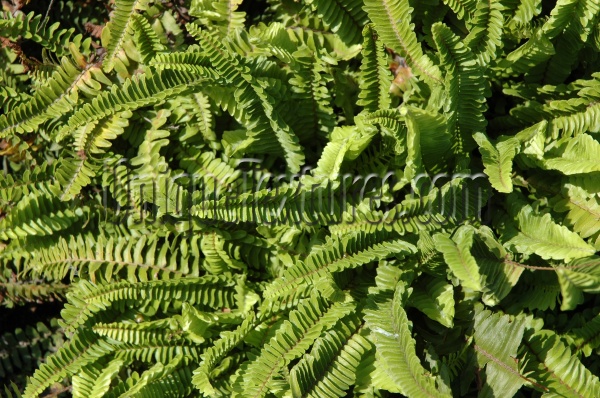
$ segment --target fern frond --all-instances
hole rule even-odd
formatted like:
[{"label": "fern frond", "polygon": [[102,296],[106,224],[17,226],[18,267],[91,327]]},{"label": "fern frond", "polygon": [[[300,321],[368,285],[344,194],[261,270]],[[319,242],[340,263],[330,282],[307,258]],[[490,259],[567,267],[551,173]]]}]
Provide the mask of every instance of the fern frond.
[{"label": "fern frond", "polygon": [[527,349],[523,371],[529,377],[535,380],[544,387],[545,391],[560,396],[594,397],[600,394],[600,382],[596,376],[590,372],[561,340],[557,334],[547,330],[540,330],[527,339],[524,343]]},{"label": "fern frond", "polygon": [[196,343],[180,340],[173,341],[152,342],[141,344],[143,343],[134,344],[130,343],[120,344],[116,347],[115,358],[123,359],[128,363],[139,361],[148,364],[153,364],[158,362],[163,363],[167,363],[174,358],[180,355],[190,358],[200,358],[201,350]]},{"label": "fern frond", "polygon": [[202,361],[199,367],[194,371],[192,382],[201,392],[207,395],[215,395],[213,370],[217,365],[234,347],[241,343],[248,334],[256,325],[256,317],[252,311],[246,317],[242,323],[236,330],[223,332],[220,339],[216,340],[213,346],[208,348],[202,357]]},{"label": "fern frond", "polygon": [[564,226],[556,224],[552,219],[550,214],[546,214],[542,216],[535,214],[530,206],[526,206],[520,212],[518,216],[520,231],[518,235],[509,241],[510,244],[514,244],[519,252],[526,254],[535,253],[545,259],[569,259],[585,257],[595,254],[594,247],[585,242],[581,237]]},{"label": "fern frond", "polygon": [[391,255],[405,252],[408,253],[416,251],[415,246],[384,231],[371,234],[365,233],[354,233],[344,236],[330,238],[322,245],[313,248],[305,260],[299,262],[286,270],[282,276],[266,288],[263,296],[267,298],[278,295],[305,282],[314,282],[329,273],[335,273],[351,268],[355,268],[373,261],[382,260]]},{"label": "fern frond", "polygon": [[484,286],[482,300],[486,305],[491,306],[497,305],[502,299],[508,295],[511,290],[517,283],[524,269],[507,259],[508,253],[494,235],[491,229],[482,225],[476,232],[476,238],[471,252],[477,262],[482,278],[482,282]]},{"label": "fern frond", "polygon": [[52,194],[56,189],[54,178],[55,167],[47,164],[38,167],[24,170],[21,175],[11,174],[0,174],[0,206],[6,211],[11,207],[19,203],[22,198],[34,192]]},{"label": "fern frond", "polygon": [[74,198],[78,195],[82,188],[90,184],[91,180],[96,174],[100,167],[97,156],[103,154],[106,148],[112,146],[108,140],[112,140],[122,133],[128,125],[128,119],[133,115],[128,110],[108,117],[100,121],[91,123],[84,127],[79,128],[75,135],[75,148],[76,153],[70,158],[64,159],[57,168],[56,172],[56,176],[61,186],[62,192],[60,196],[61,200],[70,200]]},{"label": "fern frond", "polygon": [[144,64],[149,64],[152,59],[159,53],[166,51],[166,47],[161,43],[158,36],[146,18],[140,14],[134,13],[132,17],[131,25],[133,29],[136,46],[141,55],[141,59]]},{"label": "fern frond", "polygon": [[391,103],[389,93],[389,86],[391,75],[388,70],[383,44],[378,38],[374,29],[371,25],[367,25],[363,30],[363,36],[362,61],[360,70],[359,89],[359,100],[356,104],[363,107],[365,112],[370,113],[389,108]]},{"label": "fern frond", "polygon": [[443,2],[451,8],[453,12],[457,15],[459,19],[464,20],[469,23],[473,19],[476,12],[478,4],[477,0],[443,0]]},{"label": "fern frond", "polygon": [[471,22],[472,26],[471,30],[465,39],[465,45],[470,48],[472,52],[478,59],[480,65],[485,65],[495,58],[497,53],[502,48],[502,41],[504,17],[501,11],[502,7],[501,3],[490,1],[491,2],[479,1]]},{"label": "fern frond", "polygon": [[78,374],[73,377],[72,382],[72,390],[73,398],[86,398],[101,397],[108,392],[113,381],[125,363],[122,359],[114,359],[107,363],[103,360],[96,361],[82,368]]},{"label": "fern frond", "polygon": [[8,215],[0,221],[0,239],[5,240],[22,238],[28,236],[39,236],[50,235],[58,231],[64,230],[85,216],[87,209],[86,207],[73,208],[66,203],[62,202],[56,197],[46,194],[37,194],[33,192],[21,199],[18,205],[14,207]]},{"label": "fern frond", "polygon": [[480,369],[485,367],[486,381],[481,394],[513,396],[528,379],[519,372],[517,363],[514,359],[517,355],[526,325],[526,319],[522,316],[512,319],[507,315],[502,315],[488,311],[481,311],[475,315],[474,340],[474,347],[477,354],[477,364]]},{"label": "fern frond", "polygon": [[568,212],[565,218],[566,224],[572,227],[574,231],[578,233],[582,238],[587,238],[596,234],[600,229],[600,203],[596,195],[589,198],[585,191],[581,188],[576,186],[572,186],[567,189],[566,198],[558,202],[554,207],[555,211],[562,212]]},{"label": "fern frond", "polygon": [[115,3],[115,9],[110,20],[104,28],[102,34],[103,44],[107,51],[102,64],[103,68],[106,72],[110,72],[115,66],[115,58],[119,57],[119,52],[122,51],[125,40],[133,35],[132,23],[134,19],[133,16],[138,10],[145,10],[148,0],[117,0]]},{"label": "fern frond", "polygon": [[566,335],[567,339],[572,343],[571,345],[575,354],[583,353],[584,356],[590,356],[600,345],[600,315],[595,317],[584,325],[582,327],[570,330]]},{"label": "fern frond", "polygon": [[22,13],[14,15],[7,13],[0,20],[0,36],[15,41],[21,38],[27,40],[32,40],[52,52],[57,56],[61,57],[69,54],[69,47],[71,43],[80,51],[86,53],[89,51],[90,39],[84,40],[81,34],[74,35],[75,28],[63,29],[60,28],[60,23],[57,22],[48,26],[42,20],[42,15],[31,12],[26,15]]},{"label": "fern frond", "polygon": [[360,322],[356,316],[349,316],[339,321],[335,328],[327,332],[316,340],[309,354],[305,355],[290,371],[290,383],[293,397],[341,397],[346,396],[347,391],[356,381],[358,368],[364,355],[372,349],[372,345],[365,337],[360,334]]},{"label": "fern frond", "polygon": [[234,308],[236,291],[235,281],[222,277],[205,276],[197,278],[187,278],[174,281],[153,281],[134,283],[125,281],[102,285],[95,285],[89,282],[81,281],[75,290],[68,295],[69,302],[61,313],[63,319],[61,323],[67,332],[71,332],[82,325],[89,323],[101,312],[117,304],[135,300],[145,306],[150,304],[167,309],[178,302],[170,302],[173,298],[193,304],[199,304],[211,308]]},{"label": "fern frond", "polygon": [[600,143],[591,136],[587,134],[580,134],[569,141],[564,150],[560,156],[544,159],[543,164],[550,169],[558,170],[567,175],[600,171],[600,167],[596,160],[600,154]]},{"label": "fern frond", "polygon": [[495,145],[482,133],[475,133],[474,138],[478,145],[483,158],[483,162],[485,167],[485,172],[489,177],[491,185],[499,192],[508,193],[512,192],[513,187],[511,178],[512,166],[512,161],[516,154],[519,148],[519,144],[517,140],[509,139],[499,142]]},{"label": "fern frond", "polygon": [[138,380],[128,389],[118,396],[125,398],[148,398],[162,396],[166,397],[171,396],[187,396],[192,392],[191,383],[192,373],[189,363],[191,361],[181,354],[166,364],[158,363],[153,366],[141,374]]},{"label": "fern frond", "polygon": [[36,303],[50,302],[56,300],[63,300],[69,289],[68,285],[58,282],[52,282],[33,280],[4,280],[0,276],[0,304],[9,308],[26,303],[38,302]]},{"label": "fern frond", "polygon": [[455,312],[454,290],[451,284],[440,278],[435,278],[429,277],[422,280],[416,284],[407,304],[416,308],[432,319],[449,328],[453,328],[453,323]]},{"label": "fern frond", "polygon": [[364,8],[368,14],[370,19],[373,23],[378,34],[384,43],[406,58],[410,67],[427,81],[434,84],[441,81],[441,73],[439,69],[432,61],[427,54],[424,53],[420,43],[418,42],[411,16],[413,10],[410,6],[408,0],[365,0]]},{"label": "fern frond", "polygon": [[416,355],[415,342],[411,334],[408,318],[402,305],[404,293],[401,281],[396,288],[392,299],[381,294],[372,298],[371,302],[365,310],[365,319],[376,347],[379,358],[377,362],[390,380],[405,396],[434,397],[445,397],[450,396],[440,392],[436,387],[435,378],[429,375]]},{"label": "fern frond", "polygon": [[432,28],[433,37],[439,51],[441,60],[447,68],[447,72],[445,84],[446,88],[447,102],[444,108],[448,116],[448,127],[454,138],[454,148],[455,153],[469,152],[474,146],[472,134],[485,131],[486,121],[483,114],[486,108],[484,93],[485,89],[482,68],[478,65],[472,52],[450,29],[441,23],[437,23]]},{"label": "fern frond", "polygon": [[446,263],[452,271],[454,275],[460,279],[463,286],[478,291],[482,291],[481,276],[478,266],[470,251],[473,243],[473,237],[474,233],[473,229],[467,226],[461,226],[457,231],[453,233],[453,238],[451,239],[443,234],[437,234],[433,236],[436,247],[444,256]]},{"label": "fern frond", "polygon": [[553,56],[556,52],[554,46],[548,37],[540,29],[533,34],[525,43],[508,54],[498,63],[498,67],[503,69],[503,73],[518,75],[529,72],[536,66],[541,65]]},{"label": "fern frond", "polygon": [[49,119],[59,117],[72,110],[78,103],[80,92],[97,90],[102,86],[94,79],[98,79],[106,83],[106,78],[94,64],[89,64],[82,67],[76,64],[67,57],[62,57],[61,67],[54,72],[48,82],[37,90],[32,98],[6,114],[0,116],[0,137],[5,137],[11,134],[30,132],[34,131],[40,124]]},{"label": "fern frond", "polygon": [[75,109],[67,124],[62,127],[56,134],[56,139],[60,141],[70,132],[80,127],[101,119],[117,111],[135,110],[141,107],[157,103],[168,97],[182,93],[199,84],[208,81],[213,81],[217,79],[216,73],[210,69],[190,65],[189,71],[170,70],[154,71],[149,70],[141,76],[126,80],[122,86],[113,86],[110,91],[106,91],[91,101]]},{"label": "fern frond", "polygon": [[574,25],[577,32],[580,36],[581,41],[585,42],[591,29],[590,22],[594,20],[600,8],[600,4],[595,0],[587,0],[583,1],[575,0],[559,0],[550,13],[550,17],[542,27],[542,31],[547,38],[551,39],[562,33],[567,26],[571,24]]},{"label": "fern frond", "polygon": [[286,161],[291,172],[298,172],[303,161],[304,155],[298,142],[298,138],[277,112],[274,99],[266,89],[266,83],[261,84],[257,81],[250,81],[246,71],[242,74],[241,68],[245,68],[239,59],[232,54],[225,52],[223,46],[215,36],[201,30],[191,23],[187,28],[199,41],[204,51],[211,61],[213,67],[232,87],[237,87],[234,97],[237,102],[235,108],[243,109],[239,115],[240,121],[247,125],[249,132],[249,138],[256,138],[260,135],[264,136],[267,131],[274,133],[284,153]]},{"label": "fern frond", "polygon": [[221,159],[216,157],[213,152],[199,152],[193,147],[183,147],[178,157],[181,165],[195,180],[198,185],[198,189],[204,190],[206,192],[214,194],[216,193],[217,197],[227,191],[228,188],[235,186],[235,182],[239,181],[240,171],[235,169],[229,164]]},{"label": "fern frond", "polygon": [[301,131],[310,136],[328,137],[336,124],[333,107],[329,91],[328,84],[331,79],[328,74],[329,65],[320,56],[307,49],[295,51],[292,71],[294,76],[289,81],[293,93],[291,98],[296,108],[289,121],[297,131]]},{"label": "fern frond", "polygon": [[55,382],[60,380],[64,377],[72,375],[76,373],[83,367],[103,356],[113,351],[113,347],[103,339],[94,334],[92,331],[82,330],[77,333],[58,351],[49,357],[46,362],[36,371],[30,380],[27,387],[24,392],[23,398],[37,398],[44,390]]},{"label": "fern frond", "polygon": [[577,259],[569,263],[568,267],[561,267],[556,270],[562,287],[563,284],[570,285],[585,292],[596,293],[600,292],[600,263],[597,257],[591,257],[589,258]]},{"label": "fern frond", "polygon": [[253,397],[261,397],[266,395],[268,391],[267,387],[280,370],[294,359],[302,355],[306,349],[310,347],[323,330],[327,330],[334,325],[340,319],[356,308],[352,303],[342,304],[334,304],[328,308],[324,301],[314,296],[289,314],[289,317],[268,344],[266,344],[257,358],[248,364],[248,366],[240,376],[240,380],[234,384],[234,396]]},{"label": "fern frond", "polygon": [[317,12],[317,15],[330,27],[331,31],[335,33],[347,44],[356,44],[360,39],[363,26],[367,20],[367,16],[362,7],[363,2],[360,0],[343,1],[337,0],[327,1],[329,0],[312,0],[308,2]]},{"label": "fern frond", "polygon": [[164,238],[144,235],[138,239],[125,240],[112,237],[107,237],[102,234],[98,236],[79,236],[68,239],[61,238],[55,245],[33,253],[31,258],[28,262],[35,272],[57,280],[63,279],[69,272],[89,275],[92,280],[105,281],[109,282],[120,279],[127,279],[133,282],[157,279],[168,279],[199,275],[199,258],[190,256],[188,240],[184,237],[179,235],[168,235]]}]

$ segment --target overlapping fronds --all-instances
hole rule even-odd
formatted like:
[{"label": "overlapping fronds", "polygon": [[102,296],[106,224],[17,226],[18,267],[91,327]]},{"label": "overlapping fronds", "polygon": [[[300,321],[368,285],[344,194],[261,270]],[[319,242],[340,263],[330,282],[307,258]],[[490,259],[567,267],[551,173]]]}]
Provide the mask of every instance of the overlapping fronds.
[{"label": "overlapping fronds", "polygon": [[600,0],[423,0],[266,0],[91,1],[56,0],[45,10],[38,1],[4,1],[0,22],[0,366],[0,395],[28,398],[71,395],[76,398],[159,397],[387,397],[599,396],[600,220]]},{"label": "overlapping fronds", "polygon": [[27,14],[21,13],[13,16],[9,13],[3,14],[3,18],[0,21],[0,36],[15,41],[22,39],[34,41],[58,56],[68,55],[69,51],[69,47],[72,42],[81,52],[85,52],[89,46],[89,40],[84,40],[81,34],[74,35],[75,28],[61,29],[58,21],[47,26],[46,21],[42,19],[42,15],[31,12]]},{"label": "overlapping fronds", "polygon": [[440,70],[424,52],[413,29],[414,27],[411,17],[412,11],[408,1],[403,0],[399,1],[385,0],[366,0],[364,7],[373,23],[378,34],[384,43],[406,58],[409,66],[419,75],[424,79],[431,83],[438,83],[442,80]]}]

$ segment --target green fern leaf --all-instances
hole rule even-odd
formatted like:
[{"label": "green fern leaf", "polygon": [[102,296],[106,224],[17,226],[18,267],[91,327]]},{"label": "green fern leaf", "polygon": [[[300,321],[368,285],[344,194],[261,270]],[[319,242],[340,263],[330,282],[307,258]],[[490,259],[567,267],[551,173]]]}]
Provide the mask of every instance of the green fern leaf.
[{"label": "green fern leaf", "polygon": [[28,384],[23,394],[23,398],[36,398],[49,386],[67,376],[75,374],[84,366],[113,351],[114,348],[103,339],[99,337],[92,332],[85,330],[79,332],[73,336],[71,340],[57,352],[48,358],[47,362],[40,367],[34,374]]},{"label": "green fern leaf", "polygon": [[474,348],[477,354],[477,364],[480,369],[485,367],[486,381],[480,394],[485,397],[492,397],[501,395],[512,396],[517,392],[524,382],[529,380],[520,373],[515,359],[520,346],[527,320],[522,316],[512,319],[507,315],[493,314],[489,311],[480,311],[475,318]]},{"label": "green fern leaf", "polygon": [[517,236],[511,239],[508,243],[516,246],[517,250],[522,253],[527,254],[535,253],[545,259],[569,259],[585,257],[595,254],[594,247],[586,243],[581,237],[564,226],[556,224],[552,219],[550,214],[546,214],[542,216],[535,214],[530,206],[526,206],[520,212],[518,216],[520,231]]},{"label": "green fern leaf", "polygon": [[597,161],[600,156],[600,143],[591,136],[587,134],[580,134],[569,141],[560,157],[548,158],[544,159],[543,164],[550,169],[558,170],[567,175],[600,171],[600,166]]},{"label": "green fern leaf", "polygon": [[387,64],[383,46],[374,29],[371,25],[367,25],[363,30],[363,46],[362,53],[363,57],[360,70],[359,88],[360,90],[357,105],[364,107],[364,111],[369,113],[381,110],[388,109],[390,105],[389,87],[391,75],[387,69]]},{"label": "green fern leaf", "polygon": [[381,359],[378,364],[383,367],[387,375],[394,384],[398,386],[404,395],[419,397],[444,397],[449,396],[438,391],[435,384],[435,379],[425,370],[416,354],[415,342],[411,334],[408,318],[402,305],[404,292],[400,282],[394,293],[393,299],[383,297],[375,298],[373,302],[365,311],[366,324],[371,331],[371,335]]},{"label": "green fern leaf", "polygon": [[113,86],[112,91],[107,91],[93,99],[91,103],[87,103],[76,109],[66,125],[57,132],[56,140],[60,141],[70,132],[80,127],[101,119],[117,111],[134,110],[147,105],[154,104],[168,97],[185,92],[195,85],[215,79],[216,75],[213,70],[189,65],[189,71],[166,70],[154,72],[148,71],[140,77],[126,80],[122,87]]},{"label": "green fern leaf", "polygon": [[455,311],[454,289],[447,281],[439,278],[426,278],[416,285],[410,297],[408,304],[413,306],[422,312],[430,318],[449,328],[453,328],[453,322]]},{"label": "green fern leaf", "polygon": [[485,168],[485,172],[489,177],[491,185],[499,192],[508,193],[512,192],[513,188],[511,176],[512,168],[512,161],[516,154],[519,147],[518,141],[514,139],[509,139],[499,142],[495,147],[483,133],[477,133],[473,136],[480,148],[479,149],[482,154]]},{"label": "green fern leaf", "polygon": [[442,234],[437,234],[433,236],[436,247],[444,256],[446,262],[452,271],[462,282],[463,286],[478,291],[482,291],[481,277],[477,263],[470,251],[473,243],[473,238],[474,232],[472,228],[467,226],[461,226],[453,235],[452,239]]},{"label": "green fern leaf", "polygon": [[498,51],[502,46],[502,39],[504,19],[501,11],[502,5],[497,2],[491,2],[479,1],[473,17],[474,18],[470,21],[473,26],[471,30],[465,39],[465,45],[469,47],[473,53],[478,59],[480,65],[485,65],[495,58]]},{"label": "green fern leaf", "polygon": [[310,353],[305,355],[290,371],[292,395],[296,397],[342,397],[346,396],[348,388],[353,385],[357,376],[356,372],[364,355],[372,349],[372,344],[356,330],[361,326],[356,316],[349,316],[339,321],[335,328],[327,332],[316,340]]},{"label": "green fern leaf", "polygon": [[319,17],[322,18],[325,23],[330,26],[332,32],[336,33],[346,44],[356,44],[360,39],[363,26],[368,18],[362,8],[362,0],[330,0],[311,0],[307,3],[315,8]]},{"label": "green fern leaf", "polygon": [[140,10],[145,10],[148,0],[115,0],[115,10],[112,17],[103,30],[102,34],[103,44],[107,51],[106,55],[103,61],[103,67],[106,72],[110,72],[115,66],[115,58],[119,57],[119,52],[122,51],[124,43],[127,37],[133,34],[132,28],[133,14]]},{"label": "green fern leaf", "polygon": [[262,349],[260,355],[248,365],[247,369],[240,375],[243,381],[235,383],[234,397],[238,396],[247,397],[262,397],[266,395],[268,385],[278,372],[292,360],[301,355],[312,344],[322,331],[330,328],[341,318],[351,312],[356,307],[352,303],[342,304],[334,304],[329,308],[315,296],[289,314],[289,320],[285,322],[268,344]]},{"label": "green fern leaf", "polygon": [[485,131],[486,121],[483,114],[486,108],[484,93],[485,89],[483,75],[483,69],[478,65],[472,52],[450,29],[441,23],[437,23],[432,28],[433,37],[440,54],[440,58],[447,70],[445,85],[446,89],[447,102],[444,108],[448,116],[448,127],[454,138],[454,148],[455,153],[469,152],[474,147],[473,134]]},{"label": "green fern leaf", "polygon": [[597,376],[593,374],[573,355],[570,350],[555,333],[547,330],[541,330],[532,335],[524,344],[527,348],[526,363],[523,370],[529,377],[533,378],[544,387],[545,391],[556,396],[581,397],[594,397],[600,395],[600,382]]},{"label": "green fern leaf", "polygon": [[421,45],[418,41],[411,18],[413,9],[410,6],[408,0],[365,0],[364,8],[368,14],[376,29],[378,34],[384,43],[406,58],[410,67],[425,80],[431,83],[439,83],[441,80],[441,73],[439,69],[423,51]]}]

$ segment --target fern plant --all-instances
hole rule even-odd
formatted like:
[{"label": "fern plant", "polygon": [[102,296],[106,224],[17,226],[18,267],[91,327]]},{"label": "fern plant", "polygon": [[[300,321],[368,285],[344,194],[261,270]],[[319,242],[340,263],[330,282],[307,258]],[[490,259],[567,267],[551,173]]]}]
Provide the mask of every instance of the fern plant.
[{"label": "fern plant", "polygon": [[0,392],[9,397],[304,397],[599,396],[600,294],[600,135],[600,2],[596,0],[425,1],[391,0],[178,0],[52,1],[49,5],[17,0],[4,2],[0,27],[0,157]]}]

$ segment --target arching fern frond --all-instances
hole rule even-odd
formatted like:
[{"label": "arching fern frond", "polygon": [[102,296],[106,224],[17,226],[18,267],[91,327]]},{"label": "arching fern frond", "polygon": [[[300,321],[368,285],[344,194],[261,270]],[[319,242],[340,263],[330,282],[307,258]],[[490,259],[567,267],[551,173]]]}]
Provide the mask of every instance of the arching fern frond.
[{"label": "arching fern frond", "polygon": [[478,59],[480,65],[485,65],[495,58],[502,45],[502,39],[504,19],[501,9],[501,4],[493,1],[479,1],[471,22],[472,26],[471,30],[465,39],[465,45],[470,48],[473,53]]},{"label": "arching fern frond", "polygon": [[239,327],[233,331],[226,331],[222,333],[220,339],[216,340],[213,346],[207,349],[202,357],[202,361],[199,367],[194,371],[192,382],[201,392],[207,395],[215,395],[216,391],[214,387],[216,373],[212,372],[215,368],[231,350],[241,343],[248,334],[256,325],[257,320],[254,312],[250,312]]},{"label": "arching fern frond", "polygon": [[55,166],[46,164],[32,170],[26,168],[21,175],[11,174],[0,174],[0,205],[6,212],[10,207],[19,203],[22,198],[27,196],[32,193],[37,192],[50,194],[55,191],[56,187],[54,178]]},{"label": "arching fern frond", "polygon": [[109,140],[113,140],[119,135],[123,133],[124,129],[128,124],[128,120],[132,115],[130,111],[125,111],[79,128],[75,133],[75,141],[74,146],[75,152],[71,157],[62,160],[56,171],[56,176],[61,186],[62,192],[60,196],[60,200],[70,200],[80,193],[81,189],[89,184],[97,172],[100,167],[98,155],[104,154],[106,148],[111,146]]},{"label": "arching fern frond", "polygon": [[31,99],[10,112],[0,116],[0,137],[5,137],[9,134],[31,132],[46,120],[61,116],[73,109],[78,102],[80,92],[90,91],[95,94],[101,87],[95,78],[107,84],[107,79],[95,64],[77,65],[67,57],[62,57],[61,67],[56,70],[49,81],[35,93]]},{"label": "arching fern frond", "polygon": [[166,364],[158,363],[141,374],[139,378],[130,388],[118,395],[123,398],[131,398],[135,397],[144,398],[150,398],[160,396],[188,396],[192,391],[191,386],[192,372],[189,363],[191,361],[181,354]]},{"label": "arching fern frond", "polygon": [[412,10],[408,0],[365,0],[365,4],[364,8],[367,12],[376,29],[378,34],[384,43],[406,58],[410,67],[425,80],[433,84],[438,83],[442,80],[440,70],[424,52],[417,38],[411,18]]},{"label": "arching fern frond", "polygon": [[486,381],[482,389],[482,394],[500,395],[504,394],[511,396],[515,394],[524,382],[533,382],[519,372],[517,363],[514,359],[517,355],[527,322],[526,318],[522,316],[510,319],[508,315],[492,314],[488,311],[480,311],[475,317],[474,349],[477,355],[477,364],[480,369],[485,368]]},{"label": "arching fern frond", "polygon": [[372,26],[368,25],[362,30],[363,37],[362,62],[360,70],[359,90],[359,100],[356,104],[363,107],[365,112],[370,113],[387,109],[391,103],[389,93],[391,75],[388,70],[387,61],[383,45]]},{"label": "arching fern frond", "polygon": [[596,196],[588,197],[587,193],[582,188],[575,186],[567,187],[565,198],[557,203],[554,208],[557,212],[568,212],[565,218],[567,225],[572,226],[573,230],[581,235],[581,237],[586,238],[593,236],[600,230],[600,202]]},{"label": "arching fern frond", "polygon": [[108,362],[101,359],[82,368],[78,374],[73,377],[72,384],[72,390],[73,398],[91,398],[104,396],[110,388],[111,384],[125,363],[122,359],[115,359]]},{"label": "arching fern frond", "polygon": [[134,14],[139,10],[144,10],[149,0],[115,0],[115,9],[110,20],[104,28],[102,33],[103,43],[107,51],[103,61],[103,68],[106,72],[110,72],[115,66],[115,61],[123,47],[125,40],[133,35],[132,23]]},{"label": "arching fern frond", "polygon": [[249,363],[243,374],[234,384],[234,396],[251,397],[264,397],[267,393],[267,388],[283,367],[287,365],[294,359],[302,355],[307,348],[312,344],[322,331],[330,328],[341,318],[353,310],[355,306],[351,303],[345,304],[334,304],[330,307],[315,295],[301,305],[295,310],[290,313],[289,318],[278,330],[274,337],[266,344],[257,358]]},{"label": "arching fern frond", "polygon": [[351,315],[340,320],[334,329],[330,330],[316,340],[310,353],[305,355],[290,371],[290,383],[293,397],[345,397],[350,386],[354,385],[357,377],[357,370],[364,355],[372,349],[372,345],[360,332],[361,323],[356,316]]},{"label": "arching fern frond", "polygon": [[0,36],[15,41],[20,38],[34,41],[55,54],[60,57],[69,54],[69,46],[73,43],[75,47],[84,53],[89,52],[90,40],[88,39],[84,40],[81,34],[74,35],[75,28],[64,29],[60,29],[60,23],[56,22],[48,26],[42,20],[42,15],[31,12],[26,15],[21,13],[14,16],[10,14],[3,14],[0,20]]},{"label": "arching fern frond", "polygon": [[68,121],[57,133],[56,139],[60,141],[69,133],[82,126],[101,119],[114,112],[132,110],[145,106],[158,103],[167,97],[182,93],[203,82],[216,80],[217,76],[212,69],[190,66],[188,71],[167,70],[157,71],[148,70],[145,74],[126,80],[122,86],[113,86],[111,90],[104,92],[90,102],[78,107]]},{"label": "arching fern frond", "polygon": [[389,379],[407,396],[431,397],[449,397],[437,390],[435,378],[428,374],[416,354],[415,341],[411,335],[409,323],[406,313],[401,304],[404,299],[404,290],[400,282],[391,299],[390,294],[375,296],[365,310],[365,316],[366,324],[370,331],[370,335],[377,349],[379,359],[376,363],[381,366]]},{"label": "arching fern frond", "polygon": [[93,280],[110,282],[114,280],[127,279],[132,282],[153,280],[157,278],[168,279],[190,276],[198,276],[200,259],[191,255],[188,241],[184,236],[168,235],[164,238],[153,235],[144,235],[138,239],[124,240],[102,235],[96,236],[84,235],[67,239],[62,238],[53,246],[33,253],[31,258],[28,262],[35,272],[60,281],[69,273],[75,273],[81,275],[88,275]]},{"label": "arching fern frond", "polygon": [[81,330],[74,335],[59,351],[49,357],[46,362],[35,372],[23,394],[23,398],[36,398],[49,386],[67,376],[70,376],[76,373],[83,367],[103,356],[113,351],[113,347],[102,338],[100,338],[91,331]]},{"label": "arching fern frond", "polygon": [[77,289],[68,295],[69,302],[61,313],[63,318],[61,322],[66,331],[71,332],[82,325],[90,322],[99,313],[112,306],[132,301],[137,301],[146,305],[161,307],[165,310],[171,306],[171,300],[175,297],[190,304],[199,304],[211,308],[232,308],[235,304],[235,281],[224,277],[207,276],[196,278],[187,278],[175,281],[153,281],[134,283],[124,281],[103,285],[94,285],[89,282],[82,281],[77,285]]},{"label": "arching fern frond", "polygon": [[298,142],[298,138],[276,110],[274,98],[268,93],[266,82],[260,83],[256,80],[250,81],[247,69],[235,55],[225,51],[224,47],[215,36],[201,30],[191,23],[187,28],[199,41],[202,48],[211,61],[212,65],[219,73],[222,78],[229,84],[236,88],[234,98],[237,103],[233,107],[238,109],[240,121],[248,126],[249,138],[256,138],[274,133],[284,153],[286,161],[291,172],[298,172],[303,161],[304,155]]},{"label": "arching fern frond", "polygon": [[556,334],[548,330],[540,330],[527,339],[524,344],[527,348],[524,360],[523,372],[543,386],[545,391],[553,394],[567,396],[593,397],[600,394],[600,382],[597,376],[592,374],[579,360]]},{"label": "arching fern frond", "polygon": [[331,29],[335,33],[347,44],[356,44],[360,39],[363,26],[367,20],[367,16],[362,8],[363,2],[360,0],[334,0],[330,1],[324,0],[312,0],[307,3],[316,9],[318,15]]},{"label": "arching fern frond", "polygon": [[530,206],[526,206],[520,212],[518,216],[520,230],[517,236],[512,239],[509,243],[513,244],[521,253],[528,254],[535,253],[546,259],[569,259],[585,257],[595,254],[595,248],[584,241],[581,237],[564,226],[555,223],[550,214],[540,215],[535,214]]},{"label": "arching fern frond", "polygon": [[85,216],[87,208],[78,208],[74,209],[66,203],[62,202],[56,197],[46,194],[40,194],[32,193],[21,199],[18,205],[14,207],[8,215],[0,221],[0,239],[4,240],[11,239],[17,239],[32,235],[37,236],[51,235],[56,232],[67,228]]},{"label": "arching fern frond", "polygon": [[473,149],[474,145],[472,134],[485,131],[486,121],[483,114],[486,108],[484,93],[485,89],[482,69],[476,62],[473,54],[449,28],[439,22],[432,27],[432,33],[440,54],[441,59],[447,69],[446,82],[446,88],[447,102],[444,109],[448,115],[448,126],[454,137],[454,153],[467,152]]},{"label": "arching fern frond", "polygon": [[134,39],[137,45],[137,48],[140,53],[143,63],[148,64],[157,54],[166,50],[166,48],[160,41],[158,36],[146,18],[140,14],[134,13],[132,16],[131,24],[134,32]]},{"label": "arching fern frond", "polygon": [[456,15],[462,20],[470,24],[476,13],[478,4],[477,0],[443,0],[444,3],[449,6]]},{"label": "arching fern frond", "polygon": [[499,142],[495,145],[491,142],[484,133],[477,132],[473,137],[479,146],[479,150],[482,154],[485,171],[489,178],[491,184],[498,192],[508,193],[512,192],[513,186],[511,178],[512,166],[512,161],[516,154],[519,148],[519,144],[517,140],[513,139],[507,139]]},{"label": "arching fern frond", "polygon": [[17,281],[9,278],[5,280],[0,275],[0,305],[11,308],[17,305],[22,305],[26,303],[36,303],[51,302],[57,300],[62,301],[69,290],[69,285],[59,282],[50,282],[43,280],[27,280],[23,278]]},{"label": "arching fern frond", "polygon": [[382,260],[391,255],[415,252],[416,248],[411,244],[385,231],[381,231],[370,234],[362,232],[348,234],[344,236],[328,237],[325,243],[312,249],[308,256],[302,261],[287,269],[281,277],[265,289],[264,294],[266,298],[278,295],[305,282],[314,282],[329,273],[334,273],[368,264],[373,261]]}]

